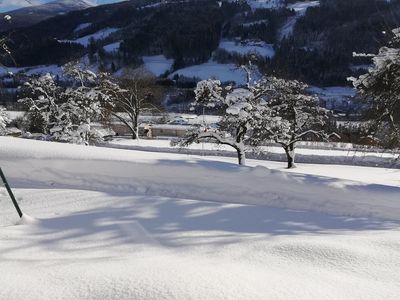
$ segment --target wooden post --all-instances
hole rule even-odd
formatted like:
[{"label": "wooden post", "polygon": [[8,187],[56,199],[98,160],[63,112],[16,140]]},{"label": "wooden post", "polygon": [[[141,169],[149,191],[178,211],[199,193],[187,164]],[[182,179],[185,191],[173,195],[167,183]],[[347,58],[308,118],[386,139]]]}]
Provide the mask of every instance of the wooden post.
[{"label": "wooden post", "polygon": [[16,208],[18,214],[21,219],[23,214],[18,204],[10,187],[2,170],[0,166],[0,176],[2,180],[13,203],[15,208]]}]

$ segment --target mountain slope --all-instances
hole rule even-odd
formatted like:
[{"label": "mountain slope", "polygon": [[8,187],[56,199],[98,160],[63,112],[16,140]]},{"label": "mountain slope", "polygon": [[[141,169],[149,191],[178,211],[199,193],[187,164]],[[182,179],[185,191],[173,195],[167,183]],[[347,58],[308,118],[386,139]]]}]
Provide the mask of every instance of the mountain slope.
[{"label": "mountain slope", "polygon": [[[0,58],[2,65],[14,66],[14,60],[20,66],[63,64],[73,59],[86,59],[92,64],[101,65],[114,72],[128,66],[137,68],[144,64],[144,57],[163,57],[172,63],[164,77],[173,74],[175,80],[184,77],[193,81],[201,77],[199,73],[206,67],[207,75],[210,68],[214,68],[212,76],[221,75],[221,70],[230,71],[231,66],[243,64],[256,55],[259,72],[286,78],[296,79],[318,86],[335,86],[348,84],[346,78],[359,75],[368,68],[369,60],[353,57],[352,52],[375,53],[385,42],[385,33],[396,26],[400,17],[400,0],[387,1],[383,0],[323,0],[319,1],[291,0],[252,0],[237,2],[224,1],[219,3],[214,0],[165,0],[131,0],[74,11],[47,19],[34,25],[12,31],[12,42],[9,46],[13,54],[13,59],[6,57]],[[184,74],[175,71],[187,69],[191,71]]]},{"label": "mountain slope", "polygon": [[[72,11],[85,9],[94,6],[90,2],[83,0],[57,0],[45,4],[23,8],[12,11],[6,13],[0,14],[0,31],[5,31],[11,29],[29,26],[49,18]],[[12,17],[12,21],[8,22],[4,20],[4,15],[9,15]]]}]

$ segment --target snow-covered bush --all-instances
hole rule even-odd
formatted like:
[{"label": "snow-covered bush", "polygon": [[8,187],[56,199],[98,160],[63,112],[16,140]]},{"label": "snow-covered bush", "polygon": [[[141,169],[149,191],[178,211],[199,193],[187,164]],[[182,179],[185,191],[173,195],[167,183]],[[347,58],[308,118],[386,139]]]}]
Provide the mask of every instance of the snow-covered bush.
[{"label": "snow-covered bush", "polygon": [[70,63],[64,67],[65,77],[69,80],[70,86],[66,87],[57,84],[53,76],[47,74],[38,78],[34,78],[25,84],[24,92],[28,95],[19,101],[27,106],[30,126],[27,131],[42,133],[57,141],[89,144],[90,140],[98,141],[98,134],[92,134],[91,125],[93,121],[97,121],[102,118],[104,111],[104,104],[107,97],[102,91],[99,83],[98,76],[89,70],[82,70],[75,64]]},{"label": "snow-covered bush", "polygon": [[372,58],[373,65],[366,74],[362,75],[358,78],[349,78],[366,101],[368,106],[368,116],[370,120],[370,135],[386,147],[391,148],[396,148],[400,147],[400,57],[400,27],[392,31],[392,38],[388,46],[382,47],[376,55],[367,55]]},{"label": "snow-covered bush", "polygon": [[7,113],[5,108],[0,106],[0,135],[4,135],[8,132],[7,131],[6,127],[10,120]]}]

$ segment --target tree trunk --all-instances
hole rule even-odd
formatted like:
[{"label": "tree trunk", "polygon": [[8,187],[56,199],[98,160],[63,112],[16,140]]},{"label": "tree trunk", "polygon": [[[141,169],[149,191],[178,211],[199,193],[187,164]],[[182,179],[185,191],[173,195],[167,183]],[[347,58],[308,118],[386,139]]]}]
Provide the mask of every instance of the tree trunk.
[{"label": "tree trunk", "polygon": [[295,161],[295,148],[294,144],[290,144],[289,146],[284,147],[285,152],[287,157],[288,169],[296,168]]},{"label": "tree trunk", "polygon": [[245,153],[242,149],[238,148],[239,149],[235,149],[237,150],[238,160],[239,165],[246,165],[246,160]]},{"label": "tree trunk", "polygon": [[135,120],[136,119],[132,120],[132,139],[134,140],[138,139],[139,132],[138,127],[138,123],[137,119]]}]

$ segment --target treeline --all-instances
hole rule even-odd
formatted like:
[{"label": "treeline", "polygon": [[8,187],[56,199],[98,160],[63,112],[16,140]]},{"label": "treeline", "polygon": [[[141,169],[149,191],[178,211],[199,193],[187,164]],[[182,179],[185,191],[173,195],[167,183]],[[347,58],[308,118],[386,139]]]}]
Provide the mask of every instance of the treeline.
[{"label": "treeline", "polygon": [[240,5],[233,3],[223,3],[221,8],[215,1],[194,1],[189,3],[180,3],[178,6],[174,4],[166,5],[161,6],[153,15],[140,26],[126,30],[127,37],[123,39],[120,49],[125,60],[130,61],[134,60],[139,56],[153,54],[164,54],[166,57],[174,59],[175,63],[173,67],[175,69],[190,65],[199,64],[205,62],[210,58],[212,53],[218,46],[220,39],[223,24],[239,10]]},{"label": "treeline", "polygon": [[277,35],[278,31],[289,16],[293,16],[294,12],[284,8],[275,10],[267,9],[261,9],[251,10],[249,7],[239,15],[232,22],[228,23],[225,29],[224,36],[231,38],[235,38],[239,37],[243,40],[250,39],[257,39],[272,44],[278,42]]}]

